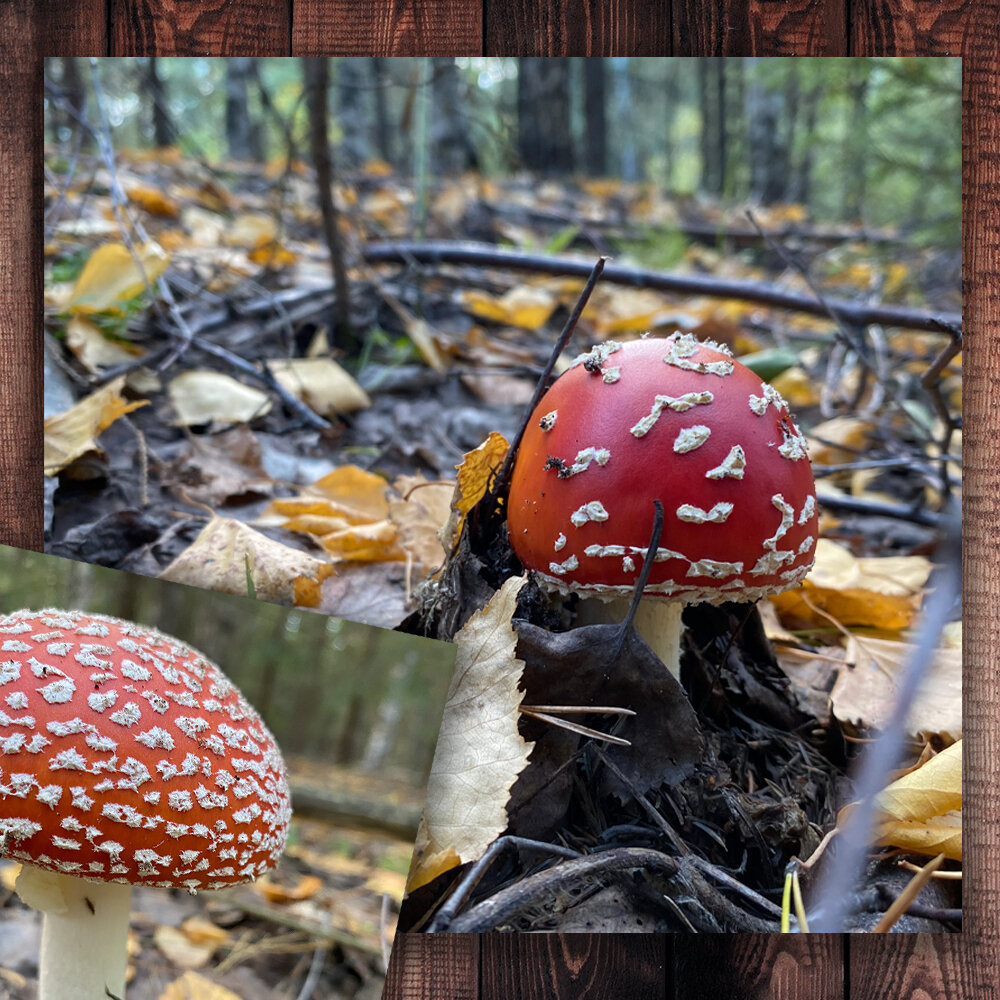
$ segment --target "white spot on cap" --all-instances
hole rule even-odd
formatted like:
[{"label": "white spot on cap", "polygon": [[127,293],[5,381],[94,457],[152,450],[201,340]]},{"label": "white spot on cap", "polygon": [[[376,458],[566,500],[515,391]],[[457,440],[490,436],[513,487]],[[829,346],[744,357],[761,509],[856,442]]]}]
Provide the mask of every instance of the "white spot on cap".
[{"label": "white spot on cap", "polygon": [[709,439],[711,432],[709,427],[702,425],[694,425],[679,432],[673,444],[673,452],[678,453],[686,453],[694,450],[701,446]]},{"label": "white spot on cap", "polygon": [[558,410],[553,410],[542,416],[539,421],[539,427],[544,432],[550,431],[555,425],[558,415]]},{"label": "white spot on cap", "polygon": [[153,727],[146,731],[139,733],[135,736],[136,741],[151,749],[159,749],[172,750],[175,744],[172,735],[165,729],[158,727]]},{"label": "white spot on cap", "polygon": [[808,536],[800,543],[798,550],[798,554],[803,555],[807,553],[814,546],[816,541],[813,536]]},{"label": "white spot on cap", "polygon": [[598,500],[593,500],[583,505],[571,515],[570,519],[572,524],[577,527],[581,527],[589,521],[601,522],[607,520],[609,515],[602,503]]},{"label": "white spot on cap", "polygon": [[631,434],[638,438],[645,436],[652,428],[658,420],[664,409],[669,409],[675,412],[682,413],[696,405],[712,403],[714,397],[711,392],[686,393],[678,397],[674,397],[667,395],[656,395],[651,412],[638,421],[630,430]]},{"label": "white spot on cap", "polygon": [[790,428],[783,421],[781,428],[784,439],[783,443],[778,448],[779,453],[784,457],[792,461],[798,461],[809,458],[805,440],[794,426]]},{"label": "white spot on cap", "polygon": [[70,677],[62,677],[39,689],[39,692],[48,704],[63,704],[71,701],[75,690],[75,684]]},{"label": "white spot on cap", "polygon": [[603,368],[603,381],[607,384],[613,384],[620,380],[621,374],[621,369],[618,367]]},{"label": "white spot on cap", "polygon": [[91,810],[95,800],[88,795],[86,789],[82,786],[71,786],[72,806],[85,812]]},{"label": "white spot on cap", "polygon": [[742,572],[743,562],[728,562],[709,559],[702,559],[696,561],[692,561],[687,572],[687,577],[694,577],[703,576],[718,579]]},{"label": "white spot on cap", "polygon": [[122,675],[132,680],[139,681],[147,681],[152,678],[152,674],[146,667],[127,659],[123,659],[119,667]]},{"label": "white spot on cap", "polygon": [[554,543],[554,551],[558,552],[562,550],[565,546],[567,542],[566,536],[561,532]]},{"label": "white spot on cap", "polygon": [[806,499],[804,503],[798,519],[798,524],[802,525],[806,524],[816,511],[816,499],[814,495],[810,494]]},{"label": "white spot on cap", "polygon": [[604,557],[620,557],[625,555],[625,546],[614,544],[604,546],[595,544],[587,546],[584,550],[584,554],[589,557],[603,558]]},{"label": "white spot on cap", "polygon": [[576,570],[579,565],[578,559],[576,555],[572,555],[562,563],[550,562],[549,567],[550,572],[556,575],[564,575],[569,572]]},{"label": "white spot on cap", "polygon": [[118,696],[117,690],[113,689],[89,694],[87,699],[89,707],[96,712],[101,713],[114,705]]},{"label": "white spot on cap", "polygon": [[624,556],[622,563],[623,572],[629,573],[634,572],[636,568],[634,560],[629,556]]},{"label": "white spot on cap", "polygon": [[172,791],[168,795],[168,803],[171,808],[177,811],[188,811],[193,808],[193,804],[190,792],[186,790]]},{"label": "white spot on cap", "polygon": [[139,706],[134,702],[127,702],[121,709],[110,716],[110,720],[127,728],[139,722],[141,718],[141,712]]},{"label": "white spot on cap", "polygon": [[62,751],[49,761],[49,767],[53,770],[70,770],[87,771],[87,761],[75,748],[70,748]]},{"label": "white spot on cap", "polygon": [[29,652],[33,649],[33,645],[20,640],[5,640],[0,648],[3,652]]},{"label": "white spot on cap", "polygon": [[708,511],[691,504],[683,504],[677,508],[676,515],[681,521],[698,524],[709,523],[724,523],[732,512],[734,504],[726,502],[718,502]]},{"label": "white spot on cap", "polygon": [[564,467],[559,473],[559,478],[567,478],[587,470],[592,462],[596,462],[598,466],[605,466],[611,457],[610,451],[605,448],[588,447],[579,451],[572,465]]},{"label": "white spot on cap", "polygon": [[7,684],[16,681],[20,678],[20,663],[14,660],[8,661],[0,662],[0,685]]},{"label": "white spot on cap", "polygon": [[731,449],[727,456],[720,465],[706,472],[706,478],[717,480],[727,477],[737,479],[743,479],[746,465],[745,452],[741,446],[735,445]]},{"label": "white spot on cap", "polygon": [[58,804],[62,796],[63,790],[63,786],[59,784],[50,784],[39,788],[36,797],[37,801],[52,808]]}]

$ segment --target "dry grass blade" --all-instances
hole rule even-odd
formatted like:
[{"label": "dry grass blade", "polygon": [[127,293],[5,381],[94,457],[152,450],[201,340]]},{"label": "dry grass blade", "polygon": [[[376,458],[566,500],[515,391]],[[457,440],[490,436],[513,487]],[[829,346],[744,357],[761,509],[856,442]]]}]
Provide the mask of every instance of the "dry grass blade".
[{"label": "dry grass blade", "polygon": [[533,710],[522,705],[519,710],[522,714],[587,737],[625,747],[630,747],[631,743],[625,739],[607,734],[599,731],[546,713]]},{"label": "dry grass blade", "polygon": [[914,877],[887,910],[876,926],[872,929],[872,933],[887,933],[900,917],[907,909],[930,879],[935,871],[944,862],[945,854],[939,854],[918,871]]}]

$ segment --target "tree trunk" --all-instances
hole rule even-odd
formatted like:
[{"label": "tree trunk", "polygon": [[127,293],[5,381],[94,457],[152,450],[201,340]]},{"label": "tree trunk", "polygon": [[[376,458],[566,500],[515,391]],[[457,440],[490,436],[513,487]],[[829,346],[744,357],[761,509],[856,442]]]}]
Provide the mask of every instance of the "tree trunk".
[{"label": "tree trunk", "polygon": [[438,177],[458,174],[466,170],[476,168],[479,161],[469,136],[469,123],[460,92],[460,81],[456,62],[452,59],[438,59],[433,62],[431,90],[432,107],[430,135],[432,172]]},{"label": "tree trunk", "polygon": [[868,114],[867,107],[868,67],[857,68],[850,65],[848,91],[850,117],[845,144],[845,184],[844,215],[845,219],[862,219],[866,193],[866,166],[868,143]]},{"label": "tree trunk", "polygon": [[369,132],[368,97],[370,93],[370,83],[366,69],[366,61],[359,58],[340,58],[337,63],[337,80],[338,104],[337,119],[341,134],[338,150],[339,161],[348,169],[358,168],[371,158],[372,152]]},{"label": "tree trunk", "polygon": [[700,141],[702,164],[702,190],[717,197],[722,195],[725,173],[725,89],[722,81],[723,59],[701,59],[697,61],[699,99],[702,121]]},{"label": "tree trunk", "polygon": [[519,60],[517,97],[518,113],[518,150],[522,167],[543,175],[564,175],[572,173],[574,166],[570,127],[569,64],[567,60],[554,58],[523,58]]},{"label": "tree trunk", "polygon": [[225,61],[225,81],[226,103],[225,117],[227,145],[230,158],[238,160],[248,160],[255,159],[252,136],[252,129],[248,107],[248,89],[247,84],[251,68],[251,59],[247,57],[234,57]]},{"label": "tree trunk", "polygon": [[158,147],[165,147],[170,145],[175,141],[176,131],[169,114],[167,96],[164,82],[159,75],[157,57],[149,57],[146,68],[145,83],[145,90],[149,97],[152,110],[152,129],[154,144]]},{"label": "tree trunk", "polygon": [[782,128],[785,109],[784,95],[781,90],[771,88],[761,78],[759,60],[751,59],[751,78],[747,89],[747,108],[751,198],[763,204],[771,204],[785,199],[788,161],[787,132]]},{"label": "tree trunk", "polygon": [[369,63],[371,74],[375,108],[375,139],[379,156],[388,163],[396,165],[393,140],[393,131],[390,124],[386,95],[386,90],[390,82],[386,60],[381,57],[373,57]]},{"label": "tree trunk", "polygon": [[606,176],[608,172],[607,155],[606,79],[605,72],[605,60],[596,58],[583,59],[584,111],[584,147],[585,167],[589,176]]}]

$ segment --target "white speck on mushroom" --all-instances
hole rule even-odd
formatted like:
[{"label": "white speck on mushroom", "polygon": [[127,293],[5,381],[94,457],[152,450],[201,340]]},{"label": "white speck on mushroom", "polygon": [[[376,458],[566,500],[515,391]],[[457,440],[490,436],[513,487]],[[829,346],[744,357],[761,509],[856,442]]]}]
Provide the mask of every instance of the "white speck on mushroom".
[{"label": "white speck on mushroom", "polygon": [[718,480],[728,477],[741,480],[744,475],[746,464],[746,455],[741,445],[736,445],[731,448],[725,459],[716,467],[706,472],[706,478]]},{"label": "white speck on mushroom", "polygon": [[682,429],[678,434],[673,444],[673,452],[678,453],[686,453],[696,449],[701,446],[709,439],[711,432],[709,427],[702,425],[695,425],[691,427]]},{"label": "white speck on mushroom", "polygon": [[782,566],[795,559],[796,553],[791,550],[769,550],[760,557],[751,571],[751,575],[772,575]]},{"label": "white speck on mushroom", "polygon": [[129,757],[118,769],[128,777],[118,782],[118,789],[131,789],[137,791],[142,784],[153,779],[147,767],[135,758]]},{"label": "white speck on mushroom", "polygon": [[599,500],[593,500],[583,505],[571,515],[570,519],[572,524],[577,527],[581,527],[589,521],[599,522],[607,520],[609,515],[607,511]]},{"label": "white speck on mushroom", "polygon": [[703,405],[711,403],[714,397],[710,391],[685,393],[678,397],[657,394],[654,398],[654,403],[650,413],[642,418],[630,429],[630,433],[639,438],[645,436],[652,428],[658,420],[665,408],[678,413],[684,412],[696,405]]},{"label": "white speck on mushroom", "polygon": [[88,704],[91,709],[96,712],[101,713],[114,705],[118,696],[117,690],[113,689],[99,692],[94,692],[88,695]]},{"label": "white speck on mushroom", "polygon": [[0,841],[19,841],[23,839],[28,839],[41,830],[41,825],[25,818],[6,817],[8,818],[0,818]]},{"label": "white speck on mushroom", "polygon": [[80,850],[82,846],[79,841],[74,840],[55,835],[53,835],[52,840],[53,846],[67,850]]},{"label": "white speck on mushroom", "polygon": [[807,536],[802,542],[797,550],[799,555],[805,555],[815,544],[815,538],[812,536]]},{"label": "white speck on mushroom", "polygon": [[562,550],[565,546],[567,542],[566,536],[561,532],[554,543],[554,551],[558,552]]},{"label": "white speck on mushroom", "polygon": [[62,677],[39,689],[39,692],[48,704],[63,704],[71,701],[76,687],[72,679],[68,677]]},{"label": "white speck on mushroom", "polygon": [[587,470],[591,462],[595,462],[600,466],[606,465],[611,456],[609,450],[605,448],[588,447],[578,452],[572,465],[563,468],[559,473],[559,478],[567,478]]},{"label": "white speck on mushroom", "polygon": [[32,645],[20,640],[5,640],[0,648],[3,652],[29,652],[33,649]]},{"label": "white speck on mushroom", "polygon": [[805,525],[813,515],[816,508],[816,499],[814,495],[809,495],[804,502],[803,507],[798,519],[798,525]]},{"label": "white speck on mushroom", "polygon": [[743,562],[728,562],[709,559],[702,559],[696,561],[692,561],[687,572],[688,577],[704,576],[717,579],[743,572]]},{"label": "white speck on mushroom", "polygon": [[28,707],[28,698],[26,693],[22,692],[13,692],[5,698],[6,704],[13,710],[22,710]]},{"label": "white speck on mushroom", "polygon": [[575,367],[581,364],[589,363],[593,366],[600,366],[604,364],[609,356],[621,349],[622,346],[620,342],[609,340],[593,347],[590,351],[579,355],[572,362],[569,367]]},{"label": "white speck on mushroom", "polygon": [[178,728],[186,735],[192,739],[197,739],[199,735],[210,728],[209,722],[204,718],[180,716],[174,720],[174,725]]},{"label": "white speck on mushroom", "polygon": [[149,681],[152,677],[152,673],[144,666],[127,659],[122,660],[119,668],[123,676],[136,681]]},{"label": "white speck on mushroom", "polygon": [[72,798],[72,806],[85,812],[90,810],[94,803],[94,801],[87,793],[86,789],[82,786],[71,786],[70,790]]},{"label": "white speck on mushroom", "polygon": [[228,804],[228,798],[223,794],[211,791],[203,785],[199,785],[195,790],[195,795],[200,807],[204,809],[225,808]]},{"label": "white speck on mushroom", "polygon": [[771,499],[772,504],[782,515],[781,521],[774,535],[763,542],[763,549],[774,552],[778,542],[794,524],[794,509],[791,504],[787,503],[782,494],[775,494]]},{"label": "white speck on mushroom", "polygon": [[35,733],[24,749],[33,754],[42,752],[45,747],[52,743],[39,733]]},{"label": "white speck on mushroom", "polygon": [[629,573],[634,572],[636,568],[634,560],[629,556],[625,556],[622,561],[622,566],[623,572]]},{"label": "white speck on mushroom", "polygon": [[808,459],[806,442],[796,428],[790,428],[783,422],[781,426],[784,439],[783,444],[779,446],[778,451],[784,457],[792,461]]},{"label": "white speck on mushroom", "polygon": [[159,749],[172,750],[175,744],[172,736],[167,730],[155,726],[144,732],[138,733],[135,737],[136,740],[150,749]]},{"label": "white speck on mushroom", "polygon": [[141,712],[139,706],[134,702],[128,702],[118,711],[109,716],[110,720],[127,728],[140,721],[141,717]]},{"label": "white speck on mushroom", "polygon": [[620,367],[603,368],[603,381],[607,384],[613,384],[620,380],[621,375],[621,371]]},{"label": "white speck on mushroom", "polygon": [[168,793],[168,803],[171,808],[177,811],[188,811],[193,808],[193,804],[190,792],[186,790],[179,790]]},{"label": "white speck on mushroom", "polygon": [[40,787],[36,795],[36,799],[43,804],[53,808],[58,804],[62,796],[63,790],[63,786],[59,784],[53,784]]},{"label": "white speck on mushroom", "polygon": [[691,504],[684,504],[677,508],[676,515],[680,521],[699,524],[708,523],[724,523],[732,512],[734,504],[726,502],[718,502],[708,511]]},{"label": "white speck on mushroom", "polygon": [[697,362],[690,360],[701,346],[709,347],[729,353],[720,345],[707,342],[702,346],[693,334],[684,334],[669,337],[670,349],[663,359],[665,363],[682,369],[702,373],[710,373],[722,377],[730,375],[733,370],[733,362],[727,360],[708,362]]},{"label": "white speck on mushroom", "polygon": [[16,681],[20,678],[20,663],[14,660],[8,661],[0,662],[0,685],[2,685]]},{"label": "white speck on mushroom", "polygon": [[67,655],[74,645],[72,642],[55,642],[49,643],[46,647],[46,651],[49,655],[56,656],[63,656]]},{"label": "white speck on mushroom", "polygon": [[70,770],[87,771],[87,761],[74,747],[60,752],[48,762],[51,770]]},{"label": "white speck on mushroom", "polygon": [[0,752],[7,754],[15,754],[20,752],[26,740],[26,736],[22,733],[17,733],[0,740]]},{"label": "white speck on mushroom", "polygon": [[114,752],[117,747],[117,742],[107,736],[101,734],[95,730],[87,734],[86,739],[86,744],[92,749],[98,752]]},{"label": "white speck on mushroom", "polygon": [[539,421],[539,427],[544,432],[550,431],[555,425],[558,415],[558,410],[553,410],[542,416]]}]

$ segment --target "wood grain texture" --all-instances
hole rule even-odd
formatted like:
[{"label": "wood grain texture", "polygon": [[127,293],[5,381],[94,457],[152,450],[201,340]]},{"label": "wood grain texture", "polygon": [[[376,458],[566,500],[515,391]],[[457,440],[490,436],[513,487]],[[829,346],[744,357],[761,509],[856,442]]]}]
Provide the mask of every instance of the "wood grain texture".
[{"label": "wood grain texture", "polygon": [[394,942],[382,996],[384,1000],[477,1000],[479,981],[479,938],[473,935],[399,934]]},{"label": "wood grain texture", "polygon": [[112,54],[117,55],[213,55],[242,56],[287,54],[290,42],[290,0],[110,0]]},{"label": "wood grain texture", "polygon": [[42,207],[40,150],[42,129],[41,62],[37,46],[37,11],[32,0],[8,0],[0,5],[0,38],[17,40],[0,59],[0,262],[0,440],[0,543],[39,550],[43,543],[42,451],[42,264],[39,229]]},{"label": "wood grain texture", "polygon": [[561,0],[507,0],[501,3],[488,0],[486,7],[485,45],[487,55],[587,56],[630,55],[641,56],[670,54],[670,5],[662,0],[575,0],[571,4]]},{"label": "wood grain texture", "polygon": [[291,42],[293,54],[303,56],[334,55],[425,55],[429,56],[478,55],[482,50],[483,1],[478,0],[369,0],[363,3],[352,0],[295,0]]},{"label": "wood grain texture", "polygon": [[107,26],[108,22],[107,0],[37,0],[37,16],[38,44],[41,55],[80,56],[99,56],[108,54]]},{"label": "wood grain texture", "polygon": [[626,997],[630,1000],[661,1000],[669,995],[668,942],[662,935],[620,935],[616,934],[574,935],[541,934],[537,935],[492,934],[481,936],[481,984],[479,1000],[608,1000]]},{"label": "wood grain texture", "polygon": [[673,50],[675,55],[703,55],[716,56],[739,55],[771,55],[828,56],[845,54],[847,50],[847,23],[846,0],[734,0],[726,4],[704,4],[697,0],[673,0]]},{"label": "wood grain texture", "polygon": [[975,997],[984,996],[975,990],[973,976],[966,958],[968,950],[963,939],[955,935],[872,935],[864,939],[854,938],[851,943],[850,977],[851,985],[850,1000],[916,1000]]},{"label": "wood grain texture", "polygon": [[986,10],[995,7],[993,3],[974,0],[937,0],[931,3],[920,0],[863,0],[852,5],[850,34],[851,52],[858,55],[967,55],[979,44],[972,34],[984,26],[995,33],[996,21],[991,24],[983,17]]},{"label": "wood grain texture", "polygon": [[673,1000],[696,997],[700,1000],[843,1000],[845,993],[843,947],[841,935],[703,935],[686,937],[677,948],[676,986]]}]

